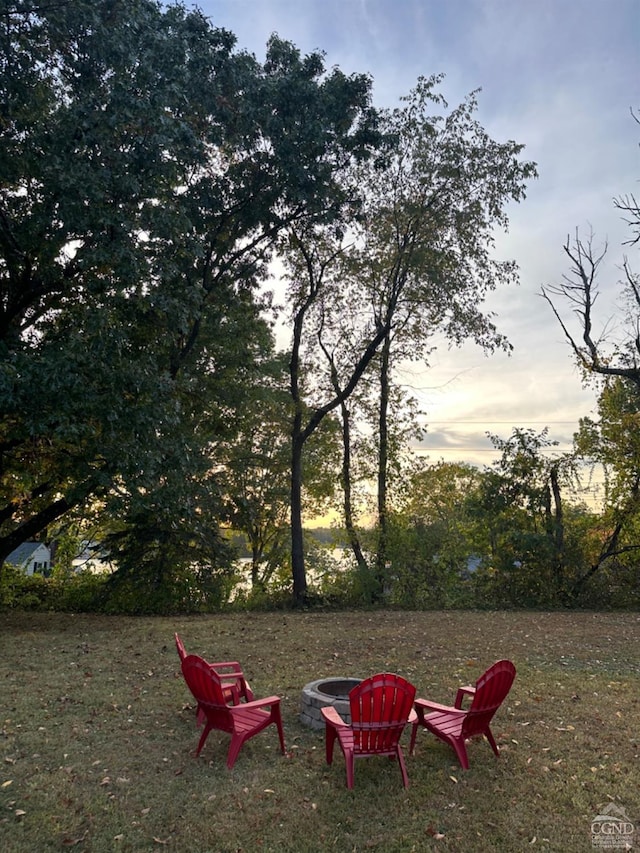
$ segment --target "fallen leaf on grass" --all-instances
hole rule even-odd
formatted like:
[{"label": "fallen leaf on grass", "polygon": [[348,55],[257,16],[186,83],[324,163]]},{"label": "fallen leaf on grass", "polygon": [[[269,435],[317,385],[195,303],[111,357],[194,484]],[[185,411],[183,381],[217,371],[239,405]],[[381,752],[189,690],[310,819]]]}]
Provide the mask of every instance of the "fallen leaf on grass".
[{"label": "fallen leaf on grass", "polygon": [[169,844],[169,839],[164,840],[157,837],[153,837],[153,841],[158,844],[165,845]]},{"label": "fallen leaf on grass", "polygon": [[435,839],[440,840],[446,836],[444,834],[436,830],[433,824],[429,824],[426,829],[426,834]]},{"label": "fallen leaf on grass", "polygon": [[64,846],[75,846],[83,842],[86,838],[88,834],[88,830],[86,830],[82,837],[75,838],[77,839],[67,838],[63,839],[62,844]]},{"label": "fallen leaf on grass", "polygon": [[13,785],[13,780],[8,780],[4,782],[3,782],[1,786],[0,787],[4,789],[5,788],[9,787],[12,783]]},{"label": "fallen leaf on grass", "polygon": [[455,776],[451,775],[449,777],[451,780],[452,781],[457,784],[458,783],[458,779]]}]

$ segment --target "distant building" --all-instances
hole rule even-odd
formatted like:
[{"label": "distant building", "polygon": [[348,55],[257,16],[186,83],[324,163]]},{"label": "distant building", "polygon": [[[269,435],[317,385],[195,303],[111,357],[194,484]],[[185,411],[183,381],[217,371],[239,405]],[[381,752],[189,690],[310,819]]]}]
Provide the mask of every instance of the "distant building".
[{"label": "distant building", "polygon": [[45,576],[49,576],[51,569],[51,553],[49,548],[41,542],[25,542],[9,554],[5,560],[5,564],[10,564],[23,571],[30,576],[34,574],[41,574]]},{"label": "distant building", "polygon": [[79,554],[73,559],[72,564],[74,572],[88,571],[94,574],[98,574],[113,571],[113,567],[101,550],[99,543],[93,541],[83,540],[81,544],[81,549]]}]

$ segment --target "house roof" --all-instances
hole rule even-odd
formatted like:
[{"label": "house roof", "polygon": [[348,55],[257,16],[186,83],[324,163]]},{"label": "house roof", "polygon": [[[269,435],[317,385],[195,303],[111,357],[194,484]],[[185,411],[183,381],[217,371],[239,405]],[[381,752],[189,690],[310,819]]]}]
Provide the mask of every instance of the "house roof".
[{"label": "house roof", "polygon": [[48,553],[48,548],[43,543],[31,541],[23,543],[6,557],[5,562],[19,567],[29,560],[34,553],[36,551],[40,548],[45,548]]}]

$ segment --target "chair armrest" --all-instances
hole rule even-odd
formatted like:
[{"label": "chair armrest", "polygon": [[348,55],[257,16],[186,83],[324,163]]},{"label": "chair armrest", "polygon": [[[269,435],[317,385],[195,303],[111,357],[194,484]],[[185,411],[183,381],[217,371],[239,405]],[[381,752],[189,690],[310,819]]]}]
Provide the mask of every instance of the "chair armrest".
[{"label": "chair armrest", "polygon": [[407,722],[409,724],[414,724],[419,721],[418,720],[418,716],[416,710],[412,708],[409,715]]},{"label": "chair armrest", "polygon": [[221,680],[224,692],[229,692],[232,704],[236,705],[240,703],[241,696],[245,698],[247,703],[253,701],[255,697],[238,662],[234,661],[209,663],[210,668],[218,675]]},{"label": "chair armrest", "polygon": [[419,715],[425,711],[431,711],[450,712],[454,714],[466,715],[466,711],[462,709],[458,709],[454,707],[441,704],[427,700],[421,699],[417,699],[415,702],[415,708]]},{"label": "chair armrest", "polygon": [[260,708],[265,706],[276,705],[280,704],[281,698],[275,695],[274,696],[270,696],[263,699],[255,700],[246,703],[242,703],[236,706],[230,706],[229,709],[233,714],[234,711],[243,712],[249,709]]},{"label": "chair armrest", "polygon": [[222,684],[222,688],[224,697],[227,702],[234,706],[240,704],[240,691],[236,682],[232,684]]},{"label": "chair armrest", "polygon": [[335,708],[331,706],[319,708],[326,723],[336,728],[351,728],[342,718]]},{"label": "chair armrest", "polygon": [[244,678],[244,674],[241,668],[236,664],[232,662],[227,663],[223,662],[216,663],[209,663],[210,668],[214,670],[221,678]]},{"label": "chair armrest", "polygon": [[467,686],[463,686],[458,689],[454,705],[456,709],[461,709],[463,700],[465,696],[473,696],[475,693],[475,687],[469,685]]}]

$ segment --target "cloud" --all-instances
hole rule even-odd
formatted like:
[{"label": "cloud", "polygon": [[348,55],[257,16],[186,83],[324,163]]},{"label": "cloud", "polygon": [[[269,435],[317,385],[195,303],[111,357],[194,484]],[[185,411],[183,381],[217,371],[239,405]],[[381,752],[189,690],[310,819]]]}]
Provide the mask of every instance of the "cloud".
[{"label": "cloud", "polygon": [[471,344],[455,351],[443,344],[430,358],[430,365],[403,365],[400,378],[414,390],[431,426],[425,448],[474,453],[479,462],[491,455],[477,449],[492,421],[504,438],[514,426],[550,427],[550,436],[567,443],[580,418],[594,409],[595,391],[584,388],[569,347],[548,305],[540,298],[540,285],[559,283],[571,266],[563,251],[564,241],[578,229],[584,239],[593,227],[596,243],[609,239],[609,252],[600,272],[601,294],[595,323],[603,328],[616,310],[620,265],[628,232],[612,202],[614,196],[638,190],[638,126],[629,115],[629,107],[639,108],[640,53],[636,42],[640,26],[640,4],[635,0],[400,0],[228,0],[201,0],[202,9],[237,34],[240,45],[260,54],[272,31],[294,42],[304,52],[319,48],[326,51],[327,66],[339,65],[345,73],[366,72],[373,76],[375,104],[395,107],[420,76],[444,71],[443,95],[454,106],[471,90],[481,87],[478,118],[496,140],[513,139],[526,145],[524,157],[538,162],[540,177],[530,185],[526,201],[509,207],[511,226],[508,234],[496,233],[496,256],[518,261],[521,284],[489,295],[485,308],[496,313],[496,324],[515,346],[511,358],[499,353],[489,358]]}]

